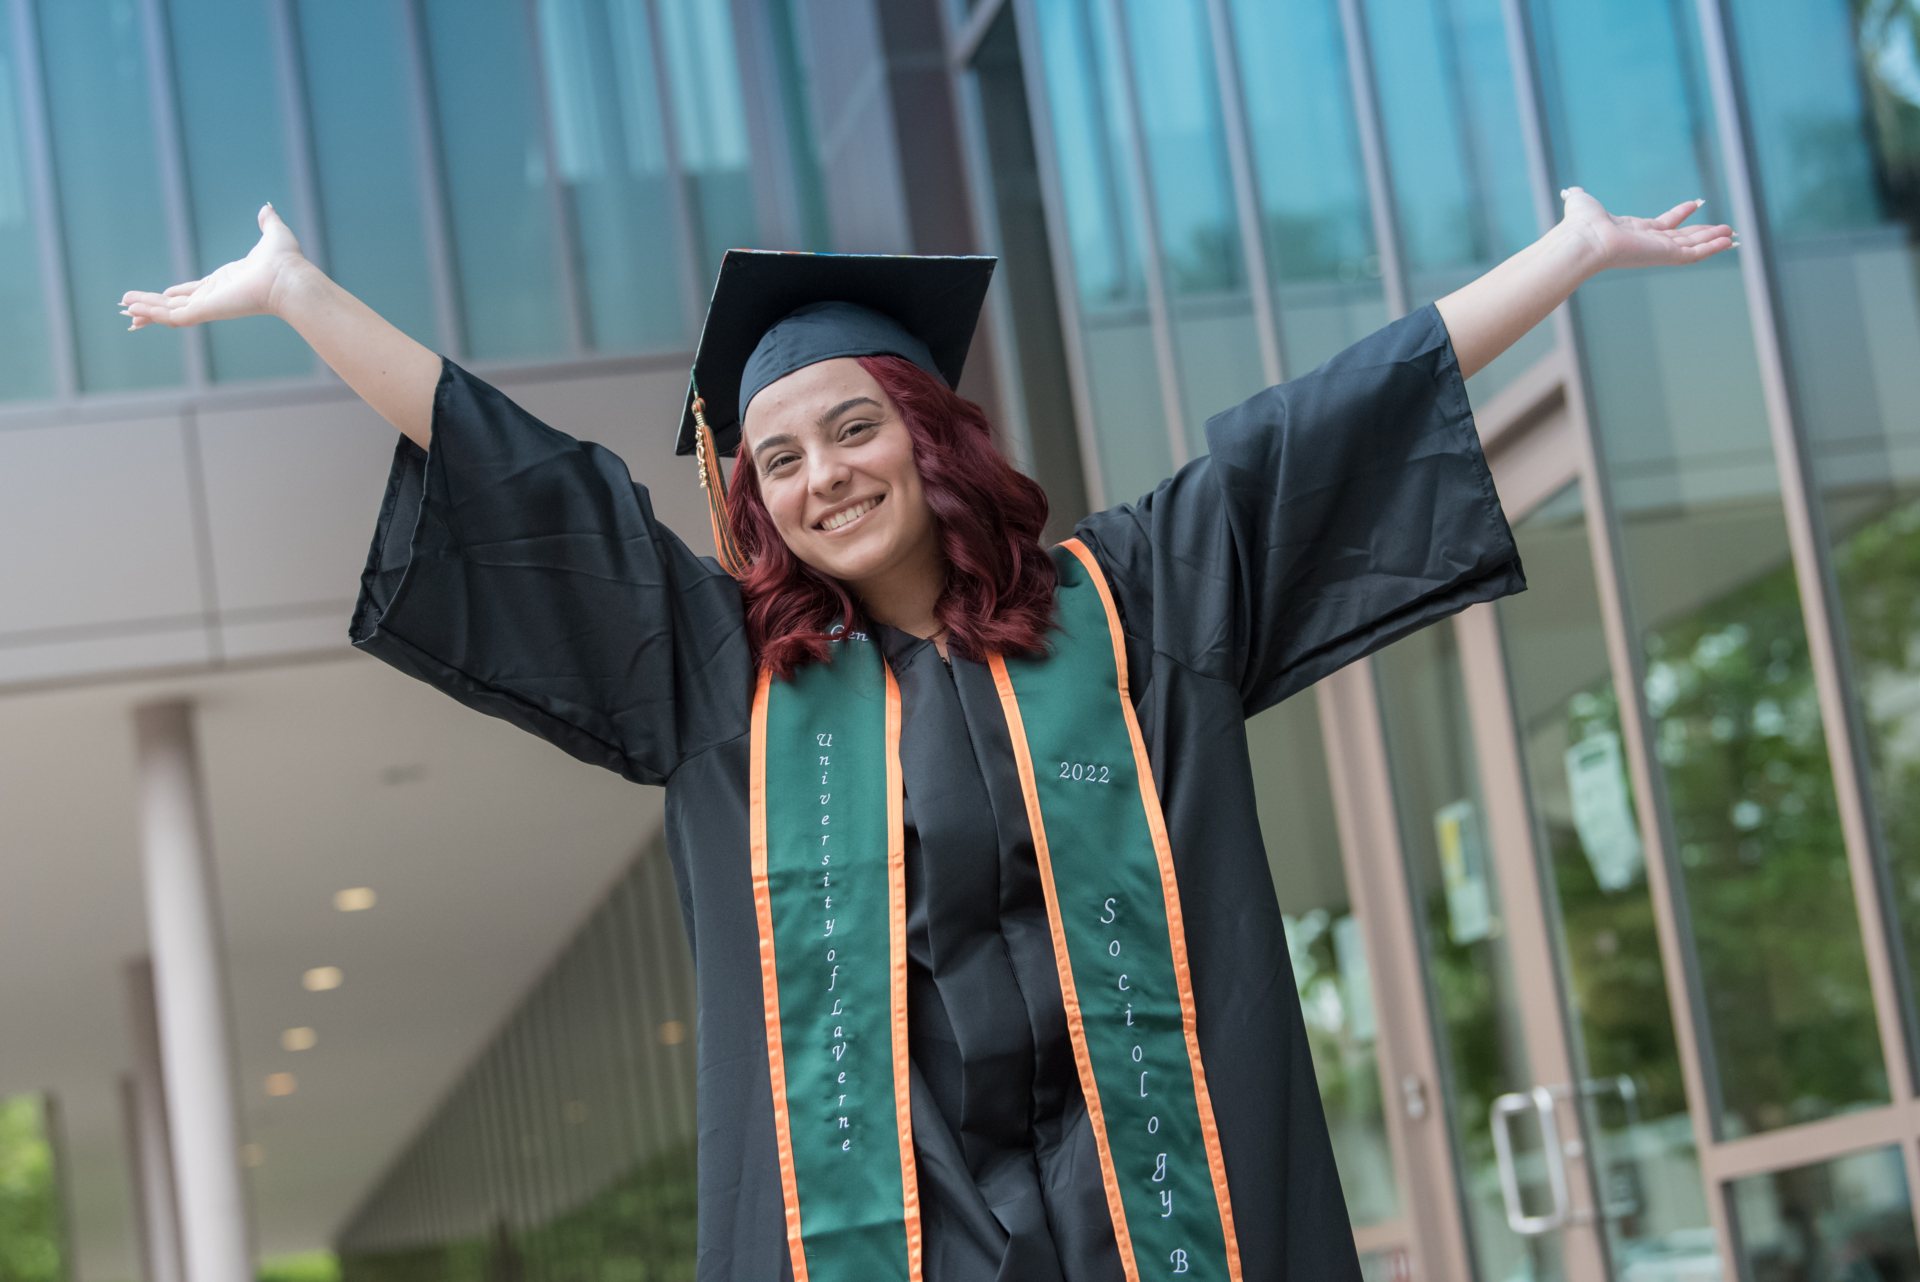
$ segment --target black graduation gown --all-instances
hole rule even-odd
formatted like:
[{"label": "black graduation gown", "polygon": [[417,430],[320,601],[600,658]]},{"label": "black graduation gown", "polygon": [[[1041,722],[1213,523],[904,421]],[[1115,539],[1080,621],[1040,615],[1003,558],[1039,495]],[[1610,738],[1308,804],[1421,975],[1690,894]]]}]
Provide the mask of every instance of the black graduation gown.
[{"label": "black graduation gown", "polygon": [[[1360,1276],[1309,1054],[1256,807],[1243,721],[1369,651],[1470,605],[1524,589],[1522,568],[1481,451],[1457,362],[1438,311],[1428,303],[1311,370],[1209,420],[1209,451],[1138,501],[1090,515],[1077,528],[1109,578],[1127,637],[1131,690],[1166,815],[1185,921],[1200,1046],[1215,1107],[1246,1282],[1335,1282]],[[653,519],[648,494],[613,453],[544,425],[485,382],[447,360],[434,397],[431,452],[399,438],[350,630],[352,644],[458,698],[638,783],[665,784],[667,837],[698,982],[699,1266],[701,1280],[788,1278],[747,845],[748,727],[752,671],[736,583]],[[1002,712],[987,668],[884,627],[878,634],[901,683],[906,804],[911,1094],[929,1282],[1118,1282],[1122,1275],[1063,1015],[1040,885]]]}]

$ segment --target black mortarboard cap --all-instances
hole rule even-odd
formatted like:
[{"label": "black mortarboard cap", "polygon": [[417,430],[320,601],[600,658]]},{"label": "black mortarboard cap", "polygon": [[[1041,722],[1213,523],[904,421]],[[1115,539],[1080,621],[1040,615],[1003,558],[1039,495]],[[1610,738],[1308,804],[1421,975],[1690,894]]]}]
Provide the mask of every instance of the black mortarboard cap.
[{"label": "black mortarboard cap", "polygon": [[840,355],[899,354],[954,386],[958,382],[996,260],[987,256],[929,256],[804,253],[733,249],[725,253],[696,352],[688,399],[676,441],[677,454],[695,454],[698,434],[692,401],[699,397],[719,454],[731,454],[738,445],[742,411],[755,393],[787,373]]}]

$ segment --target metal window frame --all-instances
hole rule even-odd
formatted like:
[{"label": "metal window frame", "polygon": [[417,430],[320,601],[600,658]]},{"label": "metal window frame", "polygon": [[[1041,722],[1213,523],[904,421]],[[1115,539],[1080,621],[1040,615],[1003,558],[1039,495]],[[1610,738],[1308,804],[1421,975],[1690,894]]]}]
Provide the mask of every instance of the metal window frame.
[{"label": "metal window frame", "polygon": [[419,176],[423,235],[440,353],[457,362],[465,362],[469,344],[453,259],[453,237],[444,151],[439,131],[428,35],[422,0],[400,0],[410,126],[416,153],[415,171]]},{"label": "metal window frame", "polygon": [[[947,65],[955,100],[955,119],[971,220],[983,249],[1004,256],[1005,241],[994,198],[994,184],[979,179],[992,171],[984,124],[985,103],[973,65],[994,23],[1006,9],[1005,0],[993,0],[969,15],[965,29],[956,32],[952,5],[941,5]],[[1026,376],[1016,350],[1011,304],[1004,289],[990,290],[985,305],[987,323],[983,329],[998,376],[995,426],[1013,453],[1016,466],[1031,476],[1035,473],[1032,428],[1022,394]]]},{"label": "metal window frame", "polygon": [[1398,207],[1374,70],[1374,55],[1366,17],[1359,0],[1338,0],[1340,23],[1347,60],[1348,82],[1356,126],[1387,315],[1402,318],[1410,309],[1410,294],[1399,230]]},{"label": "metal window frame", "polygon": [[699,267],[699,234],[688,191],[689,177],[680,146],[679,115],[675,100],[659,0],[643,0],[654,64],[652,69],[662,128],[663,153],[669,175],[676,232],[679,242],[675,259],[681,275],[683,312],[689,344],[700,333],[703,315],[701,282],[704,276]]},{"label": "metal window frame", "polygon": [[54,377],[53,402],[72,402],[78,395],[78,358],[74,312],[69,294],[64,226],[59,210],[59,189],[53,166],[51,112],[46,93],[45,57],[32,0],[10,0],[7,17],[16,53],[20,121],[26,166],[25,181],[31,218],[35,222],[45,332],[49,335],[49,355]]},{"label": "metal window frame", "polygon": [[1205,0],[1212,56],[1218,85],[1224,137],[1236,222],[1253,308],[1256,337],[1264,381],[1269,385],[1279,384],[1286,376],[1278,313],[1263,232],[1251,133],[1238,59],[1233,17],[1227,0]]},{"label": "metal window frame", "polygon": [[[1684,881],[1677,866],[1669,827],[1670,803],[1653,753],[1650,715],[1645,703],[1645,671],[1633,639],[1637,633],[1620,569],[1622,557],[1609,482],[1601,466],[1579,327],[1571,307],[1561,306],[1550,315],[1556,349],[1562,354],[1567,408],[1574,427],[1578,475],[1611,676],[1615,686],[1625,755],[1638,803],[1637,817],[1646,860],[1646,872],[1696,1150],[1704,1172],[1715,1142],[1710,1123],[1718,1100],[1710,1093],[1713,1076],[1701,1055],[1707,1044],[1697,1027],[1696,1014],[1703,1009],[1698,960],[1689,934],[1679,928],[1684,916]],[[1558,223],[1561,211],[1553,189],[1549,132],[1535,42],[1525,0],[1501,0],[1506,39],[1537,226],[1544,230]],[[1731,1228],[1724,1205],[1707,1191],[1710,1223],[1723,1261],[1733,1260]]]},{"label": "metal window frame", "polygon": [[1191,459],[1177,350],[1175,346],[1159,214],[1145,143],[1145,126],[1133,56],[1135,40],[1122,0],[1093,0],[1103,5],[1116,59],[1120,92],[1124,100],[1119,113],[1124,150],[1121,167],[1140,222],[1142,239],[1141,256],[1165,428],[1173,467],[1177,470]]},{"label": "metal window frame", "polygon": [[1068,230],[1057,137],[1047,94],[1036,0],[1007,0],[1013,12],[1021,55],[1021,70],[1031,123],[1064,349],[1067,357],[1067,376],[1082,464],[1083,483],[1089,506],[1096,511],[1109,505],[1100,436],[1093,419],[1091,382],[1077,271]]},{"label": "metal window frame", "polygon": [[[1600,464],[1583,359],[1569,363],[1570,402],[1578,428],[1581,474],[1608,648],[1615,679],[1630,770],[1642,800],[1640,817],[1675,1030],[1716,1244],[1727,1267],[1736,1267],[1739,1256],[1730,1203],[1732,1181],[1900,1144],[1916,1218],[1920,1220],[1920,1158],[1912,1141],[1920,1126],[1900,1042],[1904,1028],[1874,873],[1850,727],[1834,723],[1846,716],[1843,679],[1836,667],[1819,539],[1791,409],[1764,257],[1743,263],[1789,534],[1834,772],[1876,1011],[1895,1100],[1883,1107],[1733,1140],[1719,1139],[1719,1099],[1710,1043],[1701,1026],[1703,1000],[1680,872],[1673,862],[1664,776],[1654,767],[1650,715],[1644,703],[1644,676],[1623,576],[1614,507]],[[1749,135],[1734,96],[1733,65],[1717,0],[1698,0],[1697,7],[1717,126],[1740,225],[1760,227],[1748,163]],[[1505,0],[1537,212],[1544,227],[1558,221],[1551,185],[1547,127],[1523,0]],[[1568,308],[1553,317],[1563,346],[1581,351],[1579,324]]]},{"label": "metal window frame", "polygon": [[[183,140],[171,37],[161,0],[138,0],[138,9],[160,183],[160,193],[172,274],[179,281],[196,280]],[[198,391],[211,384],[209,344],[204,326],[194,326],[182,331],[187,387]]]},{"label": "metal window frame", "polygon": [[[302,254],[325,271],[329,261],[325,220],[321,208],[312,127],[312,114],[293,0],[270,0],[267,10],[271,51],[275,69],[275,89],[281,114],[282,136],[293,199],[310,220],[302,241]],[[319,377],[326,364],[316,351],[312,355],[312,374]]]},{"label": "metal window frame", "polygon": [[573,206],[560,172],[559,143],[547,60],[549,53],[541,22],[541,0],[522,0],[521,8],[526,34],[530,86],[534,97],[534,120],[539,136],[546,198],[553,229],[549,252],[559,285],[561,312],[566,331],[567,353],[579,357],[592,347],[591,320],[586,310],[581,275],[580,247]]},{"label": "metal window frame", "polygon": [[[1711,100],[1735,223],[1742,229],[1741,278],[1752,330],[1789,541],[1873,1002],[1880,1034],[1894,1118],[1905,1117],[1900,1144],[1914,1222],[1920,1224],[1920,1114],[1915,1095],[1914,1018],[1909,977],[1897,965],[1904,951],[1893,921],[1888,868],[1881,851],[1870,777],[1862,764],[1868,753],[1861,701],[1844,661],[1843,621],[1822,501],[1813,484],[1802,415],[1785,355],[1780,287],[1770,232],[1756,186],[1755,146],[1740,67],[1731,47],[1731,15],[1724,0],[1694,0]],[[1823,1131],[1847,1132],[1844,1118],[1839,1125],[1822,1125]],[[1742,1148],[1765,1151],[1748,1142]]]}]

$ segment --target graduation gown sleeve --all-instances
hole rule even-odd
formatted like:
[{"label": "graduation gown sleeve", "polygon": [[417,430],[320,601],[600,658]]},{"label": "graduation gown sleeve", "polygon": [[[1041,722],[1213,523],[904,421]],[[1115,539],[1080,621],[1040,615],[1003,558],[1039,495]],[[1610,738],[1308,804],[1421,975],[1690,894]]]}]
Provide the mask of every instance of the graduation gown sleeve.
[{"label": "graduation gown sleeve", "polygon": [[444,357],[432,409],[431,450],[399,436],[350,626],[350,643],[474,708],[538,735],[577,757],[644,783],[661,783],[689,756],[745,728],[745,645],[738,588],[712,560],[699,558],[654,518],[647,492],[612,451],[549,427],[486,382]]},{"label": "graduation gown sleeve", "polygon": [[1209,451],[1139,501],[1091,515],[1080,527],[1112,576],[1131,630],[1151,628],[1136,639],[1191,670],[1235,685],[1249,716],[1400,637],[1468,607],[1525,589],[1523,568],[1486,464],[1455,354],[1438,308],[1430,303],[1370,334],[1307,373],[1264,390],[1208,420]]}]

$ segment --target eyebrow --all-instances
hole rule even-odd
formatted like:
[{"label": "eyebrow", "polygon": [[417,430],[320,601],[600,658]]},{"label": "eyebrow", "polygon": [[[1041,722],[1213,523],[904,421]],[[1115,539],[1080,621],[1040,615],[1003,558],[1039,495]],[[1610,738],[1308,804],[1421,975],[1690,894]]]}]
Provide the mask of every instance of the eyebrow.
[{"label": "eyebrow", "polygon": [[[852,408],[865,404],[879,409],[879,402],[870,397],[862,395],[850,398],[829,408],[816,418],[816,426],[824,427]],[[794,445],[797,437],[790,433],[782,433],[767,437],[754,447],[752,452],[757,458],[768,448],[778,445]]]}]

